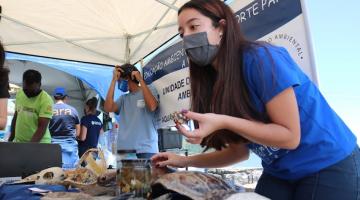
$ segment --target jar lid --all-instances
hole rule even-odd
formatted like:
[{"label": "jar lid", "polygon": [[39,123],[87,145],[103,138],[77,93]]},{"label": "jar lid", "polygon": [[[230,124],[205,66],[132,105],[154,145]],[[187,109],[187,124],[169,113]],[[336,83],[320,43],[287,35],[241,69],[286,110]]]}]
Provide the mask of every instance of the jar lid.
[{"label": "jar lid", "polygon": [[149,159],[124,159],[120,161],[122,162],[122,164],[135,166],[136,167],[150,167],[151,165],[151,160]]},{"label": "jar lid", "polygon": [[136,153],[136,150],[132,149],[124,149],[120,150],[117,150],[118,155],[119,154],[130,153]]}]

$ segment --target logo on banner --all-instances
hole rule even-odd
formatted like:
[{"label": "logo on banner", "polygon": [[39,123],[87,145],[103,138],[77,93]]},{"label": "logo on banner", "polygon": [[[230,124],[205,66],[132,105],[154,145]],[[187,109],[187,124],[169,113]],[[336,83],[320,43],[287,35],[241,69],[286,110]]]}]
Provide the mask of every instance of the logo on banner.
[{"label": "logo on banner", "polygon": [[286,33],[278,33],[266,39],[267,42],[272,43],[281,43],[284,41],[285,41],[289,44],[295,49],[297,53],[296,55],[301,59],[305,58],[303,57],[303,53],[304,54],[302,45],[299,43],[295,36],[290,35]]}]

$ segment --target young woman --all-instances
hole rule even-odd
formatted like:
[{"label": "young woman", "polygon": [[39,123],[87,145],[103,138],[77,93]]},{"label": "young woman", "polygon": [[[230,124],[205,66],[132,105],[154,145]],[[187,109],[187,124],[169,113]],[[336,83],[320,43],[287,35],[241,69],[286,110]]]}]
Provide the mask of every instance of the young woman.
[{"label": "young woman", "polygon": [[103,131],[102,130],[102,123],[98,117],[96,115],[97,98],[95,97],[94,97],[88,100],[87,101],[85,107],[85,114],[86,115],[81,118],[81,125],[80,134],[78,138],[79,157],[81,158],[82,155],[89,149],[93,148],[97,148],[99,136]]},{"label": "young woman", "polygon": [[157,166],[194,167],[222,167],[248,159],[250,149],[261,158],[264,170],[255,191],[271,199],[360,199],[360,164],[359,149],[354,135],[334,111],[330,107],[318,89],[296,64],[285,49],[268,44],[248,41],[241,35],[240,28],[231,9],[220,0],[191,0],[178,10],[178,29],[190,62],[191,98],[192,111],[183,111],[185,116],[195,121],[198,125],[194,131],[188,131],[177,123],[177,127],[190,143],[200,143],[208,149],[213,148],[217,151],[186,157],[168,153],[158,154],[151,159]]},{"label": "young woman", "polygon": [[5,51],[0,41],[0,130],[5,128],[6,127],[7,119],[7,101],[10,96],[9,93],[9,80],[8,76],[9,70],[5,68],[4,69],[5,55]]}]

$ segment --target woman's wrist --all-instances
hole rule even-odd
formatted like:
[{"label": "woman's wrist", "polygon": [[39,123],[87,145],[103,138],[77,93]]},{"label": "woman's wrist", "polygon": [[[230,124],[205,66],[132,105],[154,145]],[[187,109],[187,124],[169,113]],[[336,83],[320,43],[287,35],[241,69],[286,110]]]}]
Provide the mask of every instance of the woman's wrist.
[{"label": "woman's wrist", "polygon": [[189,167],[191,163],[191,160],[192,156],[184,156],[183,159],[184,167]]},{"label": "woman's wrist", "polygon": [[228,129],[230,126],[229,119],[230,121],[230,116],[226,115],[219,114],[219,118],[217,119],[218,123],[218,130],[224,129]]}]

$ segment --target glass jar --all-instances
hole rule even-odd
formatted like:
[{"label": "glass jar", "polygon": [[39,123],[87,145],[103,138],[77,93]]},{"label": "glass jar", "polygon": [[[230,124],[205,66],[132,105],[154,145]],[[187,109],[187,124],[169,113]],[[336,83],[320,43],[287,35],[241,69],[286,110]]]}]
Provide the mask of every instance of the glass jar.
[{"label": "glass jar", "polygon": [[125,196],[138,197],[147,198],[150,196],[151,188],[151,165],[149,159],[121,159],[121,166],[117,172],[117,192],[119,196]]}]

